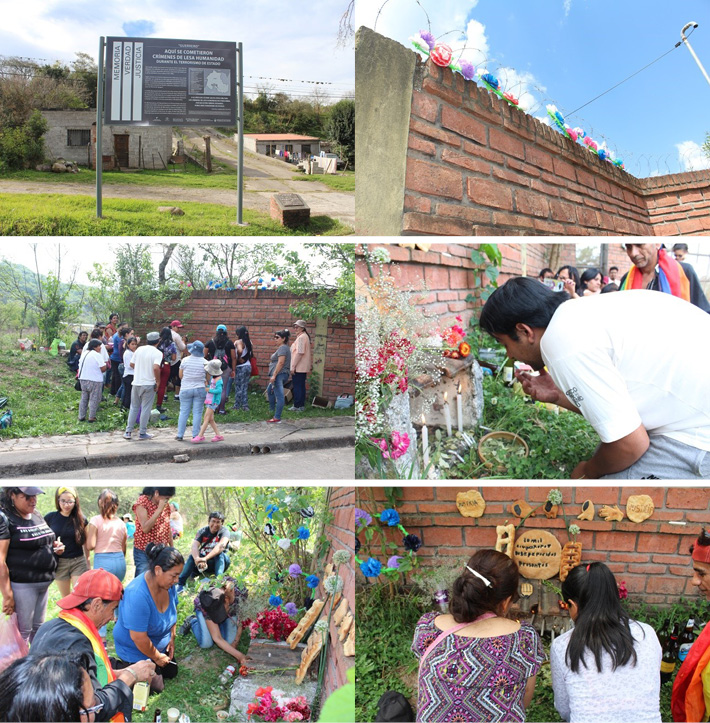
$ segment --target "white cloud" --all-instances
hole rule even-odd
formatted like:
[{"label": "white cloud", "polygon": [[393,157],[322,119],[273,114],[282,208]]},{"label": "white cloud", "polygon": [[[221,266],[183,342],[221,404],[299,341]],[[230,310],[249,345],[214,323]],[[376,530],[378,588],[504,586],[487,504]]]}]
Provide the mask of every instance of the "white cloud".
[{"label": "white cloud", "polygon": [[[303,7],[288,0],[241,0],[237,3],[225,0],[123,0],[119,3],[98,4],[89,0],[24,0],[16,3],[4,3],[0,43],[1,54],[67,62],[73,61],[78,50],[97,58],[100,36],[124,36],[124,24],[139,21],[151,22],[155,29],[152,36],[166,38],[232,41],[244,43],[245,75],[266,76],[310,80],[324,80],[348,84],[335,86],[340,94],[354,87],[354,61],[352,48],[336,48],[339,21],[347,3],[334,3],[330,0],[310,0],[307,14],[319,21],[303,24]],[[312,86],[299,85],[299,91],[312,90]]]},{"label": "white cloud", "polygon": [[684,171],[693,171],[710,169],[710,160],[705,153],[700,145],[693,141],[686,141],[676,144],[679,162]]},{"label": "white cloud", "polygon": [[570,10],[571,10],[572,0],[564,0],[564,3],[565,17],[569,16]]}]

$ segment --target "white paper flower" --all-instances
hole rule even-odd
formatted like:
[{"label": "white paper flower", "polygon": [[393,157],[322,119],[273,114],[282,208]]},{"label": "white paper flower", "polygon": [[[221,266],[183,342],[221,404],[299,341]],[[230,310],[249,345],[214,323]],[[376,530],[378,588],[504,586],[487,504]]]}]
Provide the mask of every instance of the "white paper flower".
[{"label": "white paper flower", "polygon": [[280,548],[284,550],[288,550],[289,549],[291,545],[291,541],[287,538],[280,538],[277,542],[277,544]]}]

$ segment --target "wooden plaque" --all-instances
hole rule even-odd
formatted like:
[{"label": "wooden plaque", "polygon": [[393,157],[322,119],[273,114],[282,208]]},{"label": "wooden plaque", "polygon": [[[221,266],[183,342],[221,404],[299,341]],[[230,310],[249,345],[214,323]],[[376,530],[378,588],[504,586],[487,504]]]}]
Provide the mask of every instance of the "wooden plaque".
[{"label": "wooden plaque", "polygon": [[517,564],[521,575],[528,579],[538,579],[542,580],[549,579],[557,575],[560,569],[562,548],[556,537],[546,530],[535,529],[526,531],[515,539],[514,558]]},{"label": "wooden plaque", "polygon": [[477,518],[482,516],[485,510],[486,504],[481,494],[476,490],[471,490],[467,492],[461,492],[457,494],[456,503],[458,509],[462,516]]},{"label": "wooden plaque", "polygon": [[655,508],[652,498],[648,495],[633,495],[628,498],[626,505],[626,514],[629,519],[636,523],[640,523],[652,516]]}]

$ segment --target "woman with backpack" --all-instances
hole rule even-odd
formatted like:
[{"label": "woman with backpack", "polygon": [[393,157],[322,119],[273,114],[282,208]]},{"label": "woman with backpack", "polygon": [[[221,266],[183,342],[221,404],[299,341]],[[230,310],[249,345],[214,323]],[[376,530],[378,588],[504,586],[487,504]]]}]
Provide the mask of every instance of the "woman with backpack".
[{"label": "woman with backpack", "polygon": [[215,335],[211,341],[206,344],[205,351],[205,356],[208,361],[217,359],[221,362],[223,375],[222,395],[216,410],[216,414],[226,414],[225,407],[235,375],[236,359],[236,352],[234,342],[229,339],[226,325],[221,324],[217,326]]},{"label": "woman with backpack", "polygon": [[236,361],[235,378],[234,382],[235,386],[235,401],[232,409],[239,411],[249,411],[247,391],[252,369],[251,364],[251,360],[253,356],[253,351],[247,328],[244,326],[238,326],[235,331],[237,339],[236,344]]}]

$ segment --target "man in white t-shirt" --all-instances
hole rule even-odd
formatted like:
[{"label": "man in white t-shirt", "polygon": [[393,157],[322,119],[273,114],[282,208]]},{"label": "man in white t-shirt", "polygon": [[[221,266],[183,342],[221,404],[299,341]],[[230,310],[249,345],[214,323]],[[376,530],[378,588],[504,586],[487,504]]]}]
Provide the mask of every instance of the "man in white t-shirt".
[{"label": "man in white t-shirt", "polygon": [[541,374],[517,373],[525,391],[536,400],[553,403],[583,415],[598,433],[602,442],[591,459],[579,463],[571,475],[572,479],[710,478],[710,377],[705,369],[710,355],[710,317],[697,307],[670,295],[644,290],[626,294],[607,294],[571,300],[565,292],[555,293],[534,279],[512,278],[493,293],[483,308],[479,325],[504,345],[510,357],[526,363]]},{"label": "man in white t-shirt", "polygon": [[124,439],[130,439],[140,410],[139,440],[151,439],[154,435],[148,433],[147,428],[156,391],[160,382],[160,366],[163,359],[163,353],[157,349],[157,345],[160,340],[160,334],[156,332],[149,332],[146,337],[147,345],[138,348],[129,363],[134,370],[134,376],[131,394],[131,402],[126,430],[124,434]]}]

